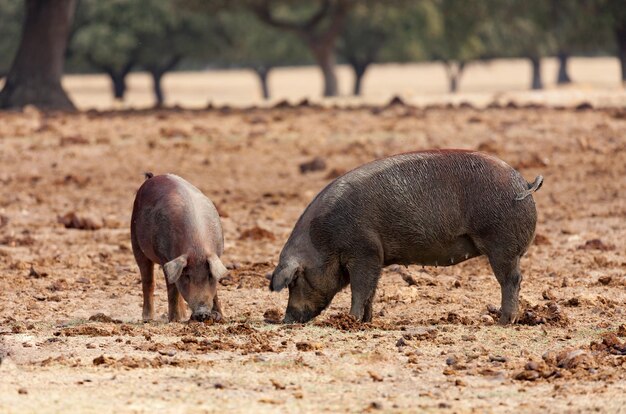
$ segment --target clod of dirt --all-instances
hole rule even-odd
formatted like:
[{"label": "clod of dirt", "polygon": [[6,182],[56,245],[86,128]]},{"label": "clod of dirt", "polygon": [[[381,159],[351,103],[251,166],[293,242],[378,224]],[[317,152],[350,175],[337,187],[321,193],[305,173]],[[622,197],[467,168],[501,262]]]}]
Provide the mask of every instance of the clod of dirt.
[{"label": "clod of dirt", "polygon": [[230,334],[231,335],[250,335],[254,333],[259,332],[258,331],[247,324],[239,324],[235,326],[231,326],[226,329],[226,333]]},{"label": "clod of dirt", "polygon": [[528,325],[532,326],[536,325],[545,324],[560,326],[564,326],[568,325],[569,321],[566,315],[562,311],[556,302],[551,301],[544,305],[537,305],[527,308],[522,311],[517,323],[523,325]]},{"label": "clod of dirt", "polygon": [[18,390],[18,394],[23,395],[27,395],[28,393],[27,389],[25,388],[19,388]]},{"label": "clod of dirt", "polygon": [[514,168],[520,170],[525,169],[538,168],[542,168],[548,166],[548,160],[541,157],[538,153],[534,152],[528,153],[524,152],[521,156],[519,161],[513,165]]},{"label": "clod of dirt", "polygon": [[329,171],[329,173],[324,177],[327,179],[334,179],[339,177],[346,173],[347,170],[342,168],[334,168]]},{"label": "clod of dirt", "polygon": [[92,360],[94,366],[105,365],[110,365],[115,362],[114,358],[103,355],[99,356]]},{"label": "clod of dirt", "polygon": [[37,279],[45,277],[49,276],[47,272],[42,272],[38,271],[31,265],[28,276]]},{"label": "clod of dirt", "polygon": [[98,313],[89,317],[89,321],[99,322],[106,323],[122,323],[122,321],[115,319],[111,318],[110,316],[106,315],[103,313]]},{"label": "clod of dirt", "polygon": [[551,245],[551,243],[548,237],[542,234],[537,233],[535,236],[533,243],[535,245],[541,246],[542,245],[547,245],[547,246]]},{"label": "clod of dirt", "polygon": [[99,219],[92,216],[84,215],[79,215],[74,212],[70,212],[58,218],[58,222],[62,224],[69,229],[92,230],[97,230],[103,228],[103,222]]},{"label": "clod of dirt", "polygon": [[487,325],[491,325],[495,324],[495,320],[494,319],[491,315],[485,314],[483,315],[481,315],[480,319],[481,323]]},{"label": "clod of dirt", "polygon": [[179,128],[167,127],[162,127],[160,130],[160,135],[166,138],[188,138],[189,134],[185,131]]},{"label": "clod of dirt", "polygon": [[625,324],[621,324],[618,329],[617,336],[624,337],[626,337],[626,326]]},{"label": "clod of dirt", "polygon": [[585,242],[585,244],[583,245],[578,246],[579,251],[580,250],[598,250],[603,251],[614,250],[615,246],[610,244],[606,244],[600,239],[593,239]]},{"label": "clod of dirt", "polygon": [[239,240],[261,240],[265,239],[270,240],[275,240],[275,235],[270,231],[257,226],[250,229],[243,231],[240,235]]},{"label": "clod of dirt", "polygon": [[273,308],[266,310],[263,315],[265,323],[277,324],[280,324],[282,320],[282,315],[281,311],[276,308]]},{"label": "clod of dirt", "polygon": [[388,102],[387,107],[402,106],[406,106],[406,104],[403,100],[403,99],[396,95],[397,96],[393,96],[391,100]]},{"label": "clod of dirt", "polygon": [[286,386],[282,384],[278,381],[273,379],[270,379],[270,381],[276,390],[285,390],[286,388]]},{"label": "clod of dirt", "polygon": [[586,351],[579,349],[566,349],[557,354],[556,359],[557,367],[562,368],[571,369],[579,367],[587,367],[591,366],[593,361],[591,356]]},{"label": "clod of dirt", "polygon": [[120,334],[117,328],[112,329],[110,328],[96,326],[90,325],[81,325],[83,326],[78,326],[66,328],[62,330],[62,334],[69,337],[72,336],[92,336],[96,337],[103,336],[110,336]]},{"label": "clod of dirt", "polygon": [[497,155],[503,152],[503,148],[501,144],[495,140],[491,139],[482,142],[476,147],[477,151],[485,152],[490,154]]},{"label": "clod of dirt", "polygon": [[60,146],[77,145],[86,145],[90,143],[90,141],[86,138],[80,135],[70,135],[68,136],[64,136],[60,138],[59,143]]},{"label": "clod of dirt", "polygon": [[446,323],[452,324],[471,325],[473,324],[473,321],[469,318],[465,316],[461,316],[458,314],[454,312],[449,312],[445,318],[443,316],[440,320],[441,322]]},{"label": "clod of dirt", "polygon": [[383,377],[377,373],[373,371],[369,370],[368,373],[371,379],[375,382],[383,382]]},{"label": "clod of dirt", "polygon": [[331,315],[325,320],[317,321],[314,323],[316,326],[331,327],[344,331],[354,331],[361,330],[365,329],[367,324],[364,324],[359,321],[353,316],[349,314],[345,313],[340,313]]},{"label": "clod of dirt", "polygon": [[314,351],[318,350],[322,348],[322,345],[318,343],[311,343],[309,342],[303,341],[301,342],[297,342],[296,345],[296,349],[300,351],[307,352]]},{"label": "clod of dirt", "polygon": [[327,168],[326,162],[324,159],[318,156],[307,162],[301,163],[299,167],[301,174],[306,174],[310,172],[321,171]]},{"label": "clod of dirt", "polygon": [[599,284],[604,285],[606,285],[605,286],[610,284],[612,280],[612,276],[603,276],[598,279]]},{"label": "clod of dirt", "polygon": [[[626,355],[626,343],[622,343],[617,336],[613,333],[608,333],[603,335],[601,343],[597,343],[593,342],[590,345],[590,349],[597,351],[605,351],[611,354],[616,355]],[[618,330],[618,334],[620,333]],[[620,326],[623,327],[624,325]]]},{"label": "clod of dirt", "polygon": [[9,216],[1,215],[0,216],[0,228],[2,228],[6,226],[9,222],[10,221],[8,217]]}]

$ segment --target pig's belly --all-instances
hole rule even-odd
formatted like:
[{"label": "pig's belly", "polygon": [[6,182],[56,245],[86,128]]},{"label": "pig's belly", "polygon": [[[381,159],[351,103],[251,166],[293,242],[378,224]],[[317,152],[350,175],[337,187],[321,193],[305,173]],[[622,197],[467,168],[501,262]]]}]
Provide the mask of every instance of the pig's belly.
[{"label": "pig's belly", "polygon": [[394,248],[389,252],[385,252],[385,265],[397,264],[404,265],[408,265],[413,264],[429,266],[448,266],[456,264],[477,256],[482,255],[469,236],[463,235],[455,239],[447,242],[438,242],[431,245],[420,244],[414,245],[405,245],[400,248]]}]

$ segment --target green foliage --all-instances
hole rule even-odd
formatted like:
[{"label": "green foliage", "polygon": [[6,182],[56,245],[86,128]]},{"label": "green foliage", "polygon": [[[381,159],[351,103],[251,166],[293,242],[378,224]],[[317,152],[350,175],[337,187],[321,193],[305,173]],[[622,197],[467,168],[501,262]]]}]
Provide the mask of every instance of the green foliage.
[{"label": "green foliage", "polygon": [[72,53],[85,60],[96,68],[110,68],[116,72],[131,64],[145,67],[164,64],[175,56],[205,59],[216,49],[223,40],[214,19],[207,15],[179,7],[171,0],[82,0],[77,11],[76,22],[77,28],[70,45]]},{"label": "green foliage", "polygon": [[364,2],[356,5],[349,15],[345,26],[342,32],[339,44],[339,55],[352,64],[368,64],[376,61],[401,60],[407,55],[406,50],[402,46],[411,43],[410,38],[415,35],[411,30],[414,22],[407,18],[406,12],[401,8],[378,2],[370,3]]},{"label": "green foliage", "polygon": [[6,74],[10,68],[18,48],[20,40],[24,15],[24,6],[22,1],[12,0],[0,0],[0,77]]},{"label": "green foliage", "polygon": [[302,64],[311,62],[310,56],[297,37],[291,34],[286,34],[260,22],[253,14],[246,10],[228,10],[220,13],[219,18],[228,40],[228,47],[222,48],[212,60],[223,65],[232,65],[256,68],[270,68],[280,66]]}]

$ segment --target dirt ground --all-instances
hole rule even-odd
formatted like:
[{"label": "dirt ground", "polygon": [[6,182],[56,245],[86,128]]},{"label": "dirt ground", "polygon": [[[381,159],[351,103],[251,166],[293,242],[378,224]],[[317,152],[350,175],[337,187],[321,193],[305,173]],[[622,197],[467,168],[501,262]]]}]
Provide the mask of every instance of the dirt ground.
[{"label": "dirt ground", "polygon": [[[366,411],[427,412],[624,412],[626,405],[626,248],[626,112],[622,110],[560,110],[543,108],[455,109],[417,109],[398,104],[387,108],[323,109],[307,106],[258,110],[158,111],[123,113],[42,114],[31,108],[22,113],[0,113],[0,412],[357,412]],[[326,311],[310,324],[285,326],[275,322],[284,312],[288,292],[269,293],[264,275],[271,271],[295,221],[313,196],[336,175],[372,159],[409,150],[450,147],[478,149],[497,155],[520,170],[529,181],[541,173],[546,183],[535,196],[539,217],[536,240],[523,260],[522,323],[504,328],[493,324],[500,301],[500,289],[484,257],[446,268],[386,268],[375,301],[375,321],[362,326],[346,317],[350,299],[349,289],[340,293]],[[132,202],[144,171],[177,173],[197,186],[216,203],[221,213],[226,242],[223,260],[232,271],[218,288],[227,321],[219,324],[165,323],[167,293],[159,270],[156,293],[157,322],[141,323],[141,281],[130,249],[129,224]],[[326,163],[324,170],[301,174],[299,165],[320,156]]]}]

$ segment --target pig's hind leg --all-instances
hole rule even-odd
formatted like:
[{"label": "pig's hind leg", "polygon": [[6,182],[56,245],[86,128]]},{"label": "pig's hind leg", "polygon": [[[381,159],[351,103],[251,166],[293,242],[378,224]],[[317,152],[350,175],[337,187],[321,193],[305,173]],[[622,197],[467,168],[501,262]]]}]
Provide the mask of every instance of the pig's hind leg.
[{"label": "pig's hind leg", "polygon": [[350,314],[359,320],[365,322],[370,322],[372,318],[373,308],[373,302],[377,286],[381,273],[382,268],[381,261],[377,254],[373,253],[368,255],[355,258],[346,264],[350,280],[352,297]]},{"label": "pig's hind leg", "polygon": [[519,301],[519,296],[522,279],[522,275],[519,267],[520,257],[518,256],[512,259],[504,259],[498,256],[490,255],[489,258],[491,266],[498,281],[501,287],[502,300],[501,303],[501,315],[498,323],[503,325],[513,323],[517,320]]}]

